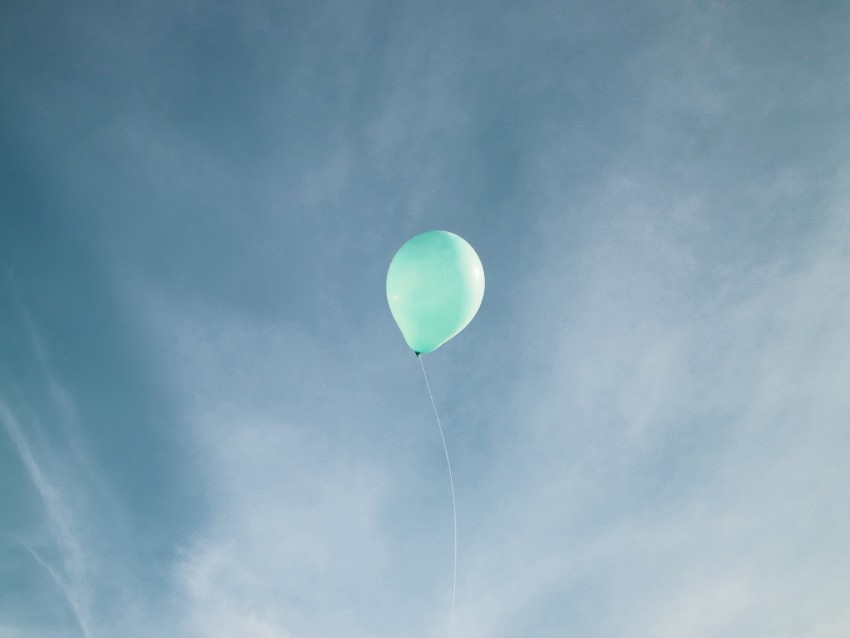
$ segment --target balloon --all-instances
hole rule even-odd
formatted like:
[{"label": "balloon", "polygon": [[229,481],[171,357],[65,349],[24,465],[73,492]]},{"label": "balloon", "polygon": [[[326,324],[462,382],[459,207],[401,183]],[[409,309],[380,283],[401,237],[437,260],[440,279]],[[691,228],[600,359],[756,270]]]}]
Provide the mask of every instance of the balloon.
[{"label": "balloon", "polygon": [[485,284],[483,266],[474,249],[462,238],[452,233],[438,230],[422,233],[409,240],[398,250],[389,267],[386,286],[388,303],[393,316],[409,346],[417,355],[431,352],[456,335],[468,325],[481,305]]}]

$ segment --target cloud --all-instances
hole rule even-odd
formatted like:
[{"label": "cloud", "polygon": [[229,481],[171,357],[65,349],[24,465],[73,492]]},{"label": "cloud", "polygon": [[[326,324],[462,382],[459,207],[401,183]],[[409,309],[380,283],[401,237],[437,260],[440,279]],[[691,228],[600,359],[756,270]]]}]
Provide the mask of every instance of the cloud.
[{"label": "cloud", "polygon": [[393,548],[384,528],[387,507],[397,495],[386,466],[369,452],[382,446],[368,439],[372,426],[363,427],[362,404],[350,383],[358,373],[339,366],[339,357],[296,326],[266,324],[223,310],[172,301],[148,304],[155,337],[172,345],[155,349],[173,354],[162,360],[162,371],[183,398],[193,463],[187,468],[203,486],[203,498],[209,506],[203,519],[182,548],[173,569],[174,594],[180,600],[178,618],[187,635],[207,635],[214,625],[222,635],[234,628],[275,636],[338,635],[340,631],[378,635],[379,622],[397,622],[397,618],[371,619],[365,610],[379,610],[380,602],[393,594],[381,579],[393,571],[387,564]]},{"label": "cloud", "polygon": [[[48,340],[17,293],[15,280],[11,280],[11,298],[21,322],[9,325],[11,338],[22,345],[23,354],[9,361],[12,372],[19,374],[22,382],[9,384],[0,397],[0,422],[19,464],[8,469],[16,474],[20,469],[34,488],[34,506],[4,520],[6,531],[17,544],[6,549],[14,556],[18,549],[26,550],[26,559],[9,569],[27,599],[25,604],[13,606],[16,620],[28,622],[27,635],[48,636],[78,631],[86,637],[101,635],[102,631],[119,631],[124,635],[137,635],[132,622],[146,616],[144,627],[156,627],[156,621],[144,609],[153,599],[142,601],[149,593],[149,583],[141,583],[144,570],[126,548],[142,553],[150,551],[128,523],[130,507],[122,507],[97,463],[88,437],[82,434],[87,424],[79,422],[78,402],[61,380],[48,347]],[[39,597],[36,583],[49,582],[52,588]],[[24,374],[30,366],[37,374]],[[61,595],[62,605],[53,603]]]},{"label": "cloud", "polygon": [[[467,636],[510,635],[513,627],[534,627],[549,615],[561,618],[561,625],[540,625],[538,635],[558,635],[575,626],[585,635],[776,635],[799,628],[793,635],[812,636],[847,623],[839,598],[847,595],[848,518],[837,487],[850,478],[842,457],[850,443],[844,423],[850,403],[843,388],[849,376],[850,275],[843,204],[830,207],[797,245],[767,252],[728,255],[710,242],[728,222],[703,201],[643,182],[615,180],[608,192],[600,195],[594,223],[573,230],[582,234],[578,255],[567,258],[558,231],[533,272],[528,295],[552,309],[541,317],[537,304],[523,317],[535,383],[517,383],[512,424],[519,444],[492,461],[512,477],[489,502],[494,511],[465,538],[473,562],[460,565],[461,628]],[[781,200],[784,186],[780,183],[760,199],[765,208]],[[810,194],[819,184],[806,181]]]},{"label": "cloud", "polygon": [[75,529],[74,517],[62,494],[48,478],[36,460],[16,418],[6,403],[0,399],[0,416],[7,433],[16,447],[20,459],[26,470],[42,501],[53,536],[61,552],[61,572],[44,560],[29,544],[21,542],[35,560],[50,574],[51,578],[68,602],[81,631],[86,638],[90,637],[89,604],[89,593],[84,584],[87,574],[83,551]]},{"label": "cloud", "polygon": [[[33,560],[63,591],[83,632],[92,635],[443,636],[448,615],[451,580],[451,511],[442,453],[421,378],[382,304],[383,270],[397,239],[419,224],[478,229],[488,277],[487,299],[470,331],[428,360],[458,488],[459,548],[456,636],[788,636],[818,638],[847,634],[848,519],[844,502],[850,298],[843,183],[844,139],[842,39],[823,47],[831,14],[725,3],[612,9],[575,5],[390,11],[328,3],[308,13],[257,4],[206,14],[194,3],[134,18],[132,6],[92,21],[90,10],[76,13],[6,74],[26,166],[68,224],[43,224],[52,233],[78,232],[108,275],[120,308],[102,304],[116,339],[88,336],[111,351],[89,368],[91,396],[74,395],[59,377],[34,315],[22,315],[40,378],[20,396],[48,396],[52,404],[3,397],[0,419],[42,503],[61,558],[27,538]],[[134,498],[123,508],[101,502],[94,463],[63,452],[82,441],[70,427],[64,437],[39,437],[38,419],[124,440],[114,471]],[[126,343],[140,344],[127,358],[147,370],[138,383],[112,374],[127,364],[113,353]],[[164,444],[128,445],[133,429],[169,431]],[[133,530],[127,518],[147,519],[159,545]],[[161,402],[176,408],[133,419],[137,406]],[[110,402],[122,407],[90,424],[92,409]],[[6,30],[8,43],[31,30]]]}]

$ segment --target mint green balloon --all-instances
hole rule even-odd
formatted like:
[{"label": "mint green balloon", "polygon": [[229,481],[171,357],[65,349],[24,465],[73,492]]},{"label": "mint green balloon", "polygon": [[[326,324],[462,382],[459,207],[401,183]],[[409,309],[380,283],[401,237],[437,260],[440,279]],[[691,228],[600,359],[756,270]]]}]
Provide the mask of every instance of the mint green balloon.
[{"label": "mint green balloon", "polygon": [[389,307],[408,345],[417,355],[431,352],[462,331],[474,317],[482,302],[485,284],[483,267],[477,254],[470,244],[457,235],[446,231],[429,231],[413,237],[398,250],[389,267],[386,284]]}]

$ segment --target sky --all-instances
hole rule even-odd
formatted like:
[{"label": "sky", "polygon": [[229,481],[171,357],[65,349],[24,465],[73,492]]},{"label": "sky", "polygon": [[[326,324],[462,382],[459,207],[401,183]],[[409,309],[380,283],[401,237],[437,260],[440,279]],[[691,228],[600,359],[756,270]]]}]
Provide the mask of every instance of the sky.
[{"label": "sky", "polygon": [[112,637],[439,638],[447,635],[452,591],[452,508],[445,458],[421,372],[386,307],[385,276],[395,250],[418,232],[443,228],[465,237],[483,260],[487,289],[478,315],[461,334],[424,358],[451,456],[458,516],[457,589],[453,637],[843,638],[850,635],[850,391],[850,3],[779,0],[694,2],[464,1],[81,0],[75,3],[5,0],[0,6],[0,638]]}]

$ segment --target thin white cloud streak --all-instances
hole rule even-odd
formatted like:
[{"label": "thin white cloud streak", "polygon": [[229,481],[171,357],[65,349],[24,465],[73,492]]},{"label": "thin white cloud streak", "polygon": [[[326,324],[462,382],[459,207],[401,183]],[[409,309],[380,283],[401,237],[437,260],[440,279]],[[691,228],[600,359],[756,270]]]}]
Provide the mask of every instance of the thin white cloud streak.
[{"label": "thin white cloud streak", "polygon": [[84,637],[89,638],[91,635],[86,618],[86,612],[81,606],[75,587],[68,584],[63,576],[33,548],[22,540],[18,539],[19,542],[35,560],[38,564],[46,570],[57,587],[61,591],[73,613],[75,618]]},{"label": "thin white cloud streak", "polygon": [[20,310],[38,360],[45,378],[51,398],[58,408],[65,423],[75,423],[77,419],[77,409],[72,397],[65,387],[61,384],[52,368],[46,347],[29,311],[21,301]]},{"label": "thin white cloud streak", "polygon": [[64,424],[74,424],[77,419],[77,409],[72,396],[60,381],[52,366],[47,346],[28,308],[21,298],[18,289],[18,284],[13,272],[9,269],[7,273],[7,283],[15,305],[29,338],[34,353],[45,379],[50,397],[60,412]]},{"label": "thin white cloud streak", "polygon": [[41,566],[47,570],[67,601],[82,633],[87,638],[91,636],[90,630],[88,592],[84,584],[86,577],[86,569],[82,548],[74,529],[75,525],[73,515],[60,492],[47,477],[36,460],[15,416],[5,402],[0,399],[0,417],[9,436],[16,448],[20,459],[25,468],[43,503],[53,535],[60,550],[65,574],[62,575],[45,561],[28,544],[22,543]]},{"label": "thin white cloud streak", "polygon": [[43,378],[49,400],[53,405],[59,418],[52,418],[46,408],[48,403],[38,399],[24,400],[29,406],[38,405],[38,409],[29,409],[27,412],[35,425],[39,424],[39,417],[50,420],[54,424],[58,424],[64,437],[62,443],[72,453],[75,469],[81,471],[85,478],[88,489],[97,486],[99,500],[109,500],[109,489],[103,477],[98,473],[84,444],[78,426],[78,409],[73,396],[62,381],[54,365],[46,342],[29,308],[20,295],[17,281],[10,270],[7,274],[7,281],[13,301],[30,343],[31,350]]},{"label": "thin white cloud streak", "polygon": [[[84,495],[83,501],[95,494],[93,488],[97,488],[96,501],[105,502],[108,498],[103,481],[97,474],[81,442],[76,427],[78,414],[75,401],[60,379],[53,366],[48,348],[29,309],[20,296],[16,279],[10,270],[7,278],[8,288],[30,346],[29,353],[35,361],[43,379],[43,384],[36,383],[33,388],[18,388],[18,400],[22,403],[26,429],[42,437],[42,455],[36,454],[18,416],[4,399],[0,399],[0,418],[21,462],[43,505],[47,530],[59,553],[59,566],[51,564],[33,544],[13,534],[38,565],[48,573],[52,581],[65,600],[81,633],[88,638],[93,635],[92,588],[93,573],[89,566],[79,525],[84,522],[74,508],[75,496]],[[40,416],[50,420],[64,436],[61,440],[48,438],[40,422]],[[60,445],[64,451],[60,462],[56,453]],[[49,414],[51,401],[56,411],[53,415]],[[82,480],[80,471],[89,480]]]}]

